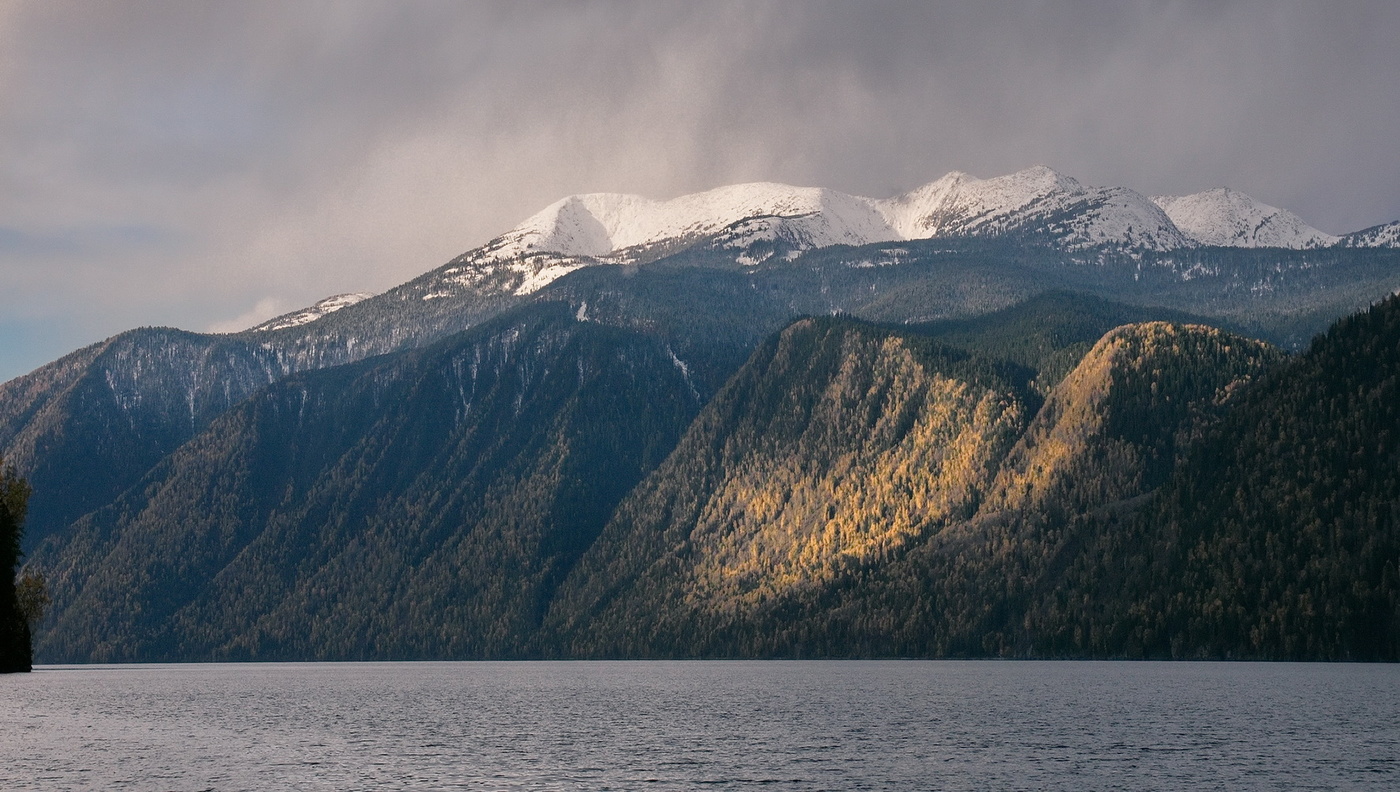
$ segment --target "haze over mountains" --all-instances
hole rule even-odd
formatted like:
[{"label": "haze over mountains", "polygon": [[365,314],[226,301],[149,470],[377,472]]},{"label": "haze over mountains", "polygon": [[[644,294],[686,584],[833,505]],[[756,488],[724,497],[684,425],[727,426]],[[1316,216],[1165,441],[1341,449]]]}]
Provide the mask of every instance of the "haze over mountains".
[{"label": "haze over mountains", "polygon": [[[34,485],[26,547],[53,587],[54,610],[37,634],[40,660],[242,659],[575,656],[971,655],[1396,657],[1396,515],[1383,505],[1400,430],[1391,425],[1393,299],[1293,359],[1316,333],[1400,289],[1399,224],[1331,237],[1290,214],[1230,190],[1150,199],[1126,189],[1088,187],[1042,166],[989,180],[954,173],[902,196],[879,200],[761,182],[660,201],[611,193],[566,197],[481,247],[381,295],[343,294],[232,335],[150,328],[128,331],[0,386],[0,450]],[[1255,472],[1249,459],[1210,463],[1260,419],[1330,370],[1360,370],[1352,350],[1365,348],[1377,368],[1336,397],[1348,415],[1307,430],[1335,445],[1336,460]],[[1218,515],[1164,493],[1195,492],[1225,474],[1253,476],[1304,504],[1269,546],[1311,547],[1312,573],[1246,551],[1263,519],[1258,504],[1211,528]],[[1305,590],[1251,577],[1269,596],[1223,589],[1219,573],[1183,542],[1223,542],[1237,565],[1312,581]],[[1322,470],[1358,484],[1347,504],[1310,500]],[[1239,635],[1213,634],[1208,590],[1231,605]],[[1306,617],[1309,602],[1324,602],[1346,627],[1329,632]],[[1136,556],[1117,536],[1133,535],[1161,552]],[[1333,524],[1332,540],[1288,533],[1306,529]],[[1169,571],[1187,570],[1201,586],[1187,590]]]}]

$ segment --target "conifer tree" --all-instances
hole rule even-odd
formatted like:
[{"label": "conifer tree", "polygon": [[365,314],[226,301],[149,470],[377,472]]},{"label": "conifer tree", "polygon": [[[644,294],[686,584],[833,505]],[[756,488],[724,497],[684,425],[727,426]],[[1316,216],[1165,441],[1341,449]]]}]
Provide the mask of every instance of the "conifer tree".
[{"label": "conifer tree", "polygon": [[16,569],[21,553],[22,528],[29,494],[28,484],[14,472],[13,467],[7,467],[0,460],[0,673],[27,671],[31,670],[31,648],[29,626],[19,607],[14,582]]}]

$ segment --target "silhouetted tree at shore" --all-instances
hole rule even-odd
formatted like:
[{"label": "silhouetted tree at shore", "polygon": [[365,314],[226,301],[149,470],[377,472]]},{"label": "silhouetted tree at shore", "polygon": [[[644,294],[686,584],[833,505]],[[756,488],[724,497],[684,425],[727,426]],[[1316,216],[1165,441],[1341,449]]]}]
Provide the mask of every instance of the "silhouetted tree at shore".
[{"label": "silhouetted tree at shore", "polygon": [[0,580],[0,673],[31,671],[31,645],[28,621],[20,608],[15,585],[15,573],[21,553],[22,531],[29,491],[27,483],[16,475],[15,470],[0,463],[0,569],[3,576]]}]

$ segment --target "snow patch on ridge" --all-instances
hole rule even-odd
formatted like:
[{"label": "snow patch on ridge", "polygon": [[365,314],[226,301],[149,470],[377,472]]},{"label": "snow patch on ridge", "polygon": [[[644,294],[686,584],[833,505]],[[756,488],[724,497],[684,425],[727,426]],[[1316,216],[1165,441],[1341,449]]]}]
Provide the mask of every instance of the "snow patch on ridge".
[{"label": "snow patch on ridge", "polygon": [[701,401],[700,395],[692,380],[689,366],[680,358],[678,357],[669,344],[665,348],[673,364],[681,375],[691,393],[697,401]]},{"label": "snow patch on ridge", "polygon": [[361,302],[374,296],[372,293],[350,293],[332,296],[319,301],[311,306],[276,317],[251,328],[246,332],[266,332],[305,325],[344,308]]},{"label": "snow patch on ridge", "polygon": [[526,276],[514,290],[515,295],[525,295],[537,291],[562,276],[588,265],[590,262],[572,259],[546,265],[532,271],[526,264],[514,265]]},{"label": "snow patch on ridge", "polygon": [[1400,247],[1400,221],[1376,226],[1352,233],[1343,237],[1341,244],[1347,247],[1359,247],[1392,248]]}]

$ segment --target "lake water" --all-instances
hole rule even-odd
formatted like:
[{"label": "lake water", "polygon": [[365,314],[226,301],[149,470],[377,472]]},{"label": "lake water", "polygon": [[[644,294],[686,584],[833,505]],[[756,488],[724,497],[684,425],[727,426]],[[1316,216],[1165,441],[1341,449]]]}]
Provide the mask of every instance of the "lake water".
[{"label": "lake water", "polygon": [[1400,789],[1400,665],[895,661],[891,662],[695,662],[256,664],[42,667],[32,674],[0,676],[0,790],[608,790],[743,789],[791,790]]}]

